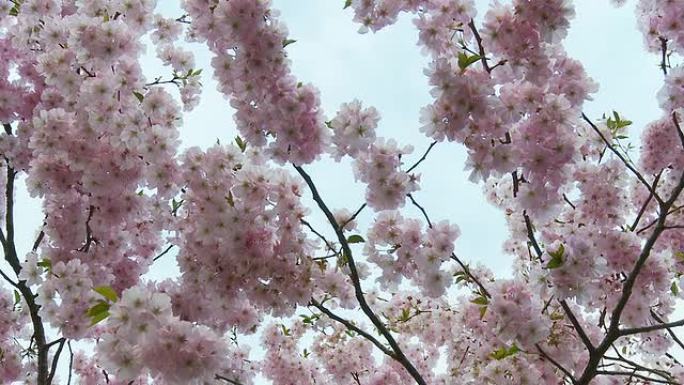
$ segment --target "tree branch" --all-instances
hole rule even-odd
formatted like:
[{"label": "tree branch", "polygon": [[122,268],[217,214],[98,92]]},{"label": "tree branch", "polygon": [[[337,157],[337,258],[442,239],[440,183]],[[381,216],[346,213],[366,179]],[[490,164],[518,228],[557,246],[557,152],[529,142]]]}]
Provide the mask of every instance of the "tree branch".
[{"label": "tree branch", "polygon": [[562,307],[580,338],[590,353],[596,349],[593,345],[574,314],[565,300],[561,300],[560,303]]},{"label": "tree branch", "polygon": [[576,381],[572,374],[566,369],[556,361],[543,350],[539,344],[535,344],[535,346],[543,358],[549,361],[550,362],[570,379],[570,381],[575,385]]},{"label": "tree branch", "polygon": [[437,141],[433,141],[429,146],[421,158],[409,168],[406,172],[406,173],[410,173],[412,171],[416,168],[425,160],[432,149],[437,143]]},{"label": "tree branch", "polygon": [[325,314],[330,318],[344,325],[348,329],[353,331],[362,336],[372,343],[386,355],[393,359],[396,359],[396,355],[389,349],[374,337],[365,331],[361,329],[349,321],[335,314],[320,303],[312,298],[310,304],[318,309]]},{"label": "tree branch", "polygon": [[417,370],[403,352],[390,332],[369,306],[364,296],[359,277],[351,249],[340,227],[337,223],[332,213],[324,202],[310,176],[306,173],[302,167],[294,165],[295,168],[305,181],[312,193],[314,200],[325,215],[335,232],[342,247],[344,254],[347,258],[350,271],[350,275],[354,288],[356,297],[362,310],[387,341],[394,352],[397,360],[407,371],[419,385],[426,385],[425,381]]}]

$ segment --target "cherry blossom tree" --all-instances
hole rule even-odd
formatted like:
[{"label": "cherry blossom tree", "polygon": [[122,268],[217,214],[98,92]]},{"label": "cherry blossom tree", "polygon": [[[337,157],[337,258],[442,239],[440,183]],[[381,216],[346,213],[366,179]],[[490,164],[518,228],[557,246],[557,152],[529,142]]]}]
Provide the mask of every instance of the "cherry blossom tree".
[{"label": "cherry blossom tree", "polygon": [[[684,325],[672,315],[682,296],[680,277],[684,272],[684,70],[684,1],[636,0],[638,24],[665,81],[657,97],[663,112],[643,129],[637,162],[624,142],[631,122],[617,112],[591,117],[583,114],[583,105],[598,88],[580,63],[567,55],[562,45],[574,12],[571,0],[495,0],[477,24],[474,0],[348,0],[343,5],[365,33],[390,27],[402,12],[412,15],[422,51],[432,59],[426,72],[434,101],[423,108],[417,127],[434,142],[422,150],[376,135],[380,113],[354,99],[327,116],[321,109],[318,90],[293,76],[286,48],[292,41],[269,0],[182,0],[185,13],[172,20],[155,13],[155,0],[4,0],[0,2],[0,155],[0,215],[4,286],[0,288],[0,383],[55,384],[254,384],[258,374],[278,385],[365,384],[683,384],[684,370],[676,327]],[[489,201],[505,213],[510,235],[504,246],[513,266],[513,278],[499,278],[482,264],[468,264],[453,249],[460,232],[456,222],[435,221],[416,198],[423,163],[435,146],[466,146],[472,182],[480,183]],[[201,93],[200,72],[182,39],[205,44],[213,55],[211,71],[229,102],[240,136],[228,144],[178,150],[183,113],[197,106]],[[357,207],[332,209],[306,168],[323,157],[350,158],[356,180],[367,188]],[[30,250],[17,248],[15,225],[15,191],[21,182],[42,202],[44,221]],[[143,37],[150,36],[168,75],[143,74],[140,62]],[[156,263],[171,263],[174,254],[181,274],[160,282],[140,278]],[[256,359],[242,337],[251,335],[265,353]],[[316,228],[310,218],[322,214],[330,228]],[[369,228],[357,225],[360,214],[373,218]],[[312,196],[316,205],[308,208],[303,199]]]}]

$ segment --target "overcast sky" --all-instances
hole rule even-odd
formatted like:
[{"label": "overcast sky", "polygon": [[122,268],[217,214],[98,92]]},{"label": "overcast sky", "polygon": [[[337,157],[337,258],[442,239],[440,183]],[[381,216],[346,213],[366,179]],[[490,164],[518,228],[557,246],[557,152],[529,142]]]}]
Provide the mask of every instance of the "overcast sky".
[{"label": "overcast sky", "polygon": [[[358,26],[352,22],[351,10],[342,11],[344,0],[273,0],[274,7],[282,11],[281,19],[289,26],[290,38],[298,41],[287,47],[293,70],[300,81],[313,83],[321,92],[322,106],[328,118],[332,117],[340,104],[358,98],[367,106],[375,106],[382,116],[377,135],[396,138],[400,144],[412,144],[416,150],[408,162],[417,160],[431,142],[418,131],[419,109],[431,101],[424,71],[428,59],[421,55],[410,16],[402,16],[398,23],[376,34],[357,34]],[[634,122],[632,135],[636,140],[640,128],[660,115],[654,95],[662,83],[657,57],[644,52],[641,35],[635,28],[634,0],[621,9],[613,8],[608,0],[576,0],[576,14],[565,46],[570,56],[581,60],[588,72],[601,86],[593,102],[587,102],[585,111],[589,116],[597,117],[614,109]],[[456,253],[468,261],[479,261],[491,267],[499,276],[508,274],[510,259],[502,254],[501,245],[505,238],[503,214],[488,204],[482,195],[480,187],[469,182],[464,171],[465,151],[460,144],[440,143],[422,166],[421,190],[414,195],[426,208],[434,220],[447,219],[461,227],[462,236],[457,240]],[[184,148],[195,145],[205,148],[215,143],[217,138],[226,143],[237,135],[228,103],[216,90],[216,82],[211,78],[210,55],[201,45],[192,44],[191,48],[197,52],[197,67],[203,69],[202,81],[205,86],[201,104],[185,117],[181,135]],[[355,183],[349,163],[336,164],[327,159],[307,167],[329,205],[354,210],[363,202],[364,187]],[[16,224],[20,254],[29,249],[42,219],[39,202],[28,200],[22,186],[18,194]],[[169,73],[154,57],[153,47],[149,46],[144,70],[148,79]],[[174,1],[163,0],[161,10],[168,16],[179,16],[183,13]],[[154,267],[150,277],[163,277],[174,271],[173,266]],[[368,210],[359,218],[362,226],[373,220]],[[413,207],[405,206],[406,216],[421,217]],[[489,1],[479,1],[481,18]],[[322,229],[326,226],[314,209],[318,219],[313,221]]]}]

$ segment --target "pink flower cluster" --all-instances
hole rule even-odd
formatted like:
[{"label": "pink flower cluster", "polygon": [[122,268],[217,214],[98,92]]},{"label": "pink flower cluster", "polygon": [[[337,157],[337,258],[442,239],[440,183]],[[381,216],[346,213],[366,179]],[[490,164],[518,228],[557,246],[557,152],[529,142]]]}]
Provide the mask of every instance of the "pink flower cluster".
[{"label": "pink flower cluster", "polygon": [[13,340],[19,335],[22,325],[27,320],[17,311],[14,310],[15,306],[23,306],[20,304],[14,304],[10,290],[2,290],[0,293],[0,383],[7,384],[19,380],[24,369],[21,358],[21,346]]},{"label": "pink flower cluster", "polygon": [[172,315],[170,298],[164,294],[154,292],[153,288],[137,286],[123,292],[120,300],[111,307],[106,331],[101,338],[96,347],[101,365],[121,380],[129,380],[137,378],[143,370],[149,370],[150,376],[161,379],[165,384],[202,384],[212,380],[216,374],[220,373],[229,354],[228,344],[206,326],[196,326],[189,322],[183,321]]},{"label": "pink flower cluster", "polygon": [[418,190],[418,176],[402,171],[400,167],[402,163],[401,157],[412,152],[412,146],[399,147],[394,139],[385,140],[379,137],[366,151],[357,153],[354,163],[354,171],[356,179],[367,184],[366,195],[366,203],[377,211],[396,209],[404,205],[406,195]]},{"label": "pink flower cluster", "polygon": [[177,312],[184,318],[224,327],[236,325],[243,331],[253,330],[259,321],[254,308],[260,312],[272,311],[276,314],[291,314],[297,304],[307,304],[312,291],[311,287],[313,243],[308,240],[302,230],[300,221],[307,211],[300,201],[302,193],[300,183],[282,169],[273,169],[259,161],[259,155],[251,153],[243,154],[236,145],[222,146],[217,145],[203,152],[196,148],[189,149],[183,156],[183,178],[187,187],[182,197],[183,205],[179,211],[178,237],[176,241],[181,250],[178,259],[181,271],[181,289],[173,297]]},{"label": "pink flower cluster", "polygon": [[359,153],[366,152],[376,139],[375,132],[380,117],[378,111],[373,107],[362,109],[361,101],[355,100],[349,103],[343,103],[337,114],[329,123],[333,131],[332,142],[334,147],[333,152],[335,159],[339,161],[345,155],[355,158]]},{"label": "pink flower cluster", "polygon": [[193,19],[192,36],[201,41],[206,41],[215,56],[212,61],[220,91],[230,98],[232,107],[236,109],[235,120],[241,133],[251,145],[262,147],[268,145],[268,154],[280,163],[291,162],[298,164],[309,163],[324,151],[327,135],[319,107],[320,102],[317,90],[312,86],[299,83],[290,72],[284,47],[288,41],[286,29],[276,18],[277,14],[270,9],[270,0],[237,0],[215,3],[198,0],[184,1],[184,8]]},{"label": "pink flower cluster", "polygon": [[384,211],[379,214],[368,233],[368,238],[365,249],[369,261],[381,268],[382,274],[377,280],[381,287],[397,288],[403,278],[408,279],[421,288],[427,296],[436,297],[442,295],[452,282],[449,272],[442,269],[443,263],[449,260],[454,250],[454,243],[460,233],[457,227],[444,221],[435,224],[424,232],[420,221],[413,219],[406,219],[395,211]]},{"label": "pink flower cluster", "polygon": [[679,1],[645,0],[640,0],[637,4],[637,12],[638,22],[637,24],[643,35],[647,49],[653,52],[660,52],[664,39],[669,47],[680,54],[684,54],[684,25],[682,24],[684,19],[684,7]]}]

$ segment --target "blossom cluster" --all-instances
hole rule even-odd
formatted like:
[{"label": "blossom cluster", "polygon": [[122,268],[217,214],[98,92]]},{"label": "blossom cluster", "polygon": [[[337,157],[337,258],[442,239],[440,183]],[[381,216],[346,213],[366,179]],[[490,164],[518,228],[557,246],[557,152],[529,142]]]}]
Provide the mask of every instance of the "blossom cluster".
[{"label": "blossom cluster", "polygon": [[101,365],[122,380],[131,380],[140,376],[143,370],[149,370],[150,376],[159,378],[166,384],[203,384],[213,379],[222,369],[229,354],[228,346],[218,335],[205,326],[196,326],[173,315],[171,311],[171,300],[167,295],[156,292],[151,287],[135,286],[123,292],[121,298],[110,309],[107,332],[103,334],[96,347]]},{"label": "blossom cluster", "polygon": [[[290,72],[285,46],[290,43],[285,26],[277,20],[277,13],[270,8],[270,0],[238,0],[216,3],[197,0],[184,1],[185,10],[193,20],[191,34],[198,41],[206,42],[214,54],[212,65],[222,93],[230,98],[230,104],[237,111],[234,117],[239,130],[251,145],[262,147],[268,145],[269,155],[278,162],[310,163],[323,152],[328,137],[319,106],[320,102],[318,92],[313,86],[300,83]],[[275,139],[269,142],[269,135]]]}]

